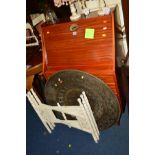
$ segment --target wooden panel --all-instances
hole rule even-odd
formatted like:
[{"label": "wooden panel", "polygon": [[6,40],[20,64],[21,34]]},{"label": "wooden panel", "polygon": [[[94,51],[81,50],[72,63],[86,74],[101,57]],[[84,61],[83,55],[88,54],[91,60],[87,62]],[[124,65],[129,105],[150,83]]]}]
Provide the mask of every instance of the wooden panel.
[{"label": "wooden panel", "polygon": [[26,70],[26,76],[29,76],[34,75],[38,73],[42,72],[42,63],[39,64],[30,68]]}]

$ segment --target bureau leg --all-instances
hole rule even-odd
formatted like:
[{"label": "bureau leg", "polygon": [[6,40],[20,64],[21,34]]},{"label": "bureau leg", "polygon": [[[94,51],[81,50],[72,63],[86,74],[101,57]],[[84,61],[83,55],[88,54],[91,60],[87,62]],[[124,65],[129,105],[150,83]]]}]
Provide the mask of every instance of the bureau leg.
[{"label": "bureau leg", "polygon": [[71,2],[69,3],[71,12],[72,16],[71,14],[70,19],[72,21],[78,21],[76,20],[80,19],[81,15],[79,13],[78,15],[74,4],[74,3]]},{"label": "bureau leg", "polygon": [[99,17],[100,16],[104,15],[104,13],[102,9],[105,7],[105,4],[103,0],[99,0],[99,8],[100,8],[98,12]]}]

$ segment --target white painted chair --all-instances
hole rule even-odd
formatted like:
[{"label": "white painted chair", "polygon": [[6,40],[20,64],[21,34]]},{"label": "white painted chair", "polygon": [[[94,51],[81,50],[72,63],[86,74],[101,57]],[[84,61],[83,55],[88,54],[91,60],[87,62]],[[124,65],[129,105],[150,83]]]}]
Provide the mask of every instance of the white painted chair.
[{"label": "white painted chair", "polygon": [[40,37],[41,35],[41,25],[46,22],[45,17],[43,13],[42,14],[36,13],[38,14],[31,14],[30,16],[32,23],[33,27],[35,27],[39,34]]},{"label": "white painted chair", "polygon": [[28,23],[26,23],[26,31],[27,31],[31,32],[27,34],[29,35],[26,36],[26,41],[31,41],[32,38],[33,40],[34,41],[27,43],[26,42],[26,47],[38,46],[39,44],[39,42],[33,31],[32,26]]},{"label": "white painted chair", "polygon": [[43,13],[41,14],[31,14],[30,17],[32,21],[33,26],[35,26],[41,22],[45,22],[45,20],[46,22],[45,17]]},{"label": "white painted chair", "polygon": [[[42,103],[36,94],[33,89],[29,89],[31,90],[27,93],[27,96],[32,106],[36,112],[49,133],[51,133],[54,128],[56,123],[60,123],[66,125],[71,128],[72,127],[76,128],[89,133],[91,134],[93,138],[96,143],[99,141],[99,131],[94,117],[86,95],[83,91],[77,100],[79,104],[78,106],[62,106],[58,103],[57,102],[57,106],[52,106]],[[61,115],[61,119],[60,116],[59,118],[57,114]]]}]

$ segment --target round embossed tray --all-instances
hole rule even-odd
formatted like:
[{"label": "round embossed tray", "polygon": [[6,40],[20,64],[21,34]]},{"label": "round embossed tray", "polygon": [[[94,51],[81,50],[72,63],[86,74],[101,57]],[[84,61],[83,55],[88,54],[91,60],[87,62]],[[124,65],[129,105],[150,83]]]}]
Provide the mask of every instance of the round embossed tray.
[{"label": "round embossed tray", "polygon": [[100,131],[108,128],[117,123],[119,119],[120,115],[120,109],[118,101],[112,90],[107,86],[108,85],[98,78],[85,72],[77,70],[63,70],[59,72],[58,72],[50,77],[49,78],[45,86],[45,97],[48,105],[57,105],[58,101],[61,105],[79,105],[78,101],[77,103],[77,98],[79,98],[82,91],[85,91],[86,95],[88,99],[95,118],[97,124]]}]

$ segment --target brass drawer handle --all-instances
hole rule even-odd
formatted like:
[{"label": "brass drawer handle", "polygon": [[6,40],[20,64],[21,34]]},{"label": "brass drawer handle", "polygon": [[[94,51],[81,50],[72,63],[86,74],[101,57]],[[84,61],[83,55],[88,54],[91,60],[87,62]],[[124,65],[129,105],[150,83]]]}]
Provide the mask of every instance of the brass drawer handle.
[{"label": "brass drawer handle", "polygon": [[78,29],[78,25],[76,24],[72,24],[69,29],[71,30],[69,31],[76,31]]}]

